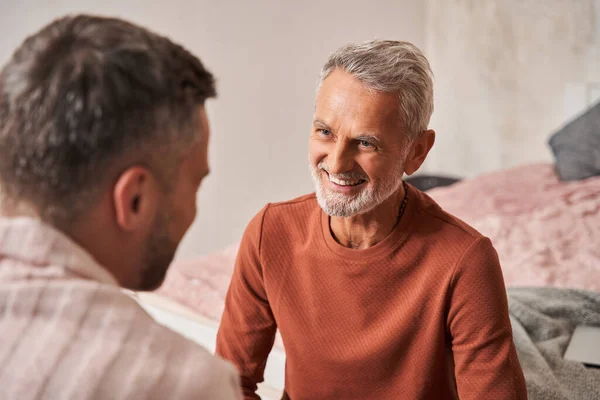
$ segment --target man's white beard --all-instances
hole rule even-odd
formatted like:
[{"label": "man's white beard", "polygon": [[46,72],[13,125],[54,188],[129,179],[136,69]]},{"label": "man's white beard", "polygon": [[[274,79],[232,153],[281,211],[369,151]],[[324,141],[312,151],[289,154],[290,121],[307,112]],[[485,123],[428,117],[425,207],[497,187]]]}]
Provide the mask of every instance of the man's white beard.
[{"label": "man's white beard", "polygon": [[[310,165],[311,173],[315,186],[317,199],[318,203],[325,213],[330,216],[339,217],[348,217],[369,212],[381,204],[397,191],[401,187],[403,174],[401,167],[397,168],[395,173],[383,181],[379,186],[374,188],[366,186],[358,194],[348,195],[331,190],[327,188],[324,179],[328,179],[322,171],[328,171],[328,166],[322,162],[315,167],[312,163]],[[340,174],[334,176],[340,179],[356,179],[357,177],[351,174]]]}]

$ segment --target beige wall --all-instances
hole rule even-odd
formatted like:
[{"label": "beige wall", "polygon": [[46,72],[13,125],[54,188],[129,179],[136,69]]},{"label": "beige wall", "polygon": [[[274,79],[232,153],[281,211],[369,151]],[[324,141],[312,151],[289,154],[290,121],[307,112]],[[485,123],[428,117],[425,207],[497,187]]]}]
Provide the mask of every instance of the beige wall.
[{"label": "beige wall", "polygon": [[436,108],[431,126],[438,131],[438,140],[423,170],[467,176],[532,161],[552,159],[546,143],[550,133],[563,124],[566,119],[584,108],[594,84],[600,83],[600,0],[427,0],[384,0],[366,3],[358,0],[303,1],[128,0],[92,1],[56,0],[46,3],[40,0],[0,0],[0,61],[4,62],[24,37],[54,17],[70,12],[84,11],[120,16],[148,26],[181,42],[202,58],[218,77],[219,99],[208,104],[213,133],[210,153],[213,172],[200,191],[198,218],[180,248],[179,257],[186,258],[212,251],[239,239],[249,219],[267,202],[288,199],[312,190],[307,164],[307,143],[315,84],[319,69],[329,53],[341,44],[377,37],[409,40],[422,47],[430,60],[436,76]]},{"label": "beige wall", "polygon": [[213,133],[210,153],[213,172],[200,191],[198,218],[180,248],[179,257],[189,257],[216,249],[239,239],[248,221],[267,202],[287,199],[312,191],[307,164],[307,140],[311,121],[314,90],[319,69],[329,53],[346,42],[366,40],[375,37],[410,40],[421,47],[424,43],[424,5],[422,1],[400,0],[384,0],[368,2],[356,0],[316,1],[280,1],[156,0],[152,1],[132,0],[93,1],[89,0],[0,0],[0,62],[4,62],[26,34],[32,33],[51,19],[66,13],[83,11],[120,16],[148,26],[179,41],[196,53],[218,77],[219,99],[208,104]]},{"label": "beige wall", "polygon": [[435,112],[431,124],[437,131],[437,142],[426,165],[427,170],[467,176],[529,162],[551,160],[552,156],[546,143],[550,135],[564,124],[567,119],[580,112],[600,95],[600,0],[490,0],[486,1],[466,0],[428,0],[425,50],[429,57],[436,76]]}]

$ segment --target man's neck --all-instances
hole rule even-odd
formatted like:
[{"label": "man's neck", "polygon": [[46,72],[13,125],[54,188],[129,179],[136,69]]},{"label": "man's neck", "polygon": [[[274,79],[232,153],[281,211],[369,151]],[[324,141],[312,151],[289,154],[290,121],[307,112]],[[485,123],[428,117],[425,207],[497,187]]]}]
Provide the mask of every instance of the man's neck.
[{"label": "man's neck", "polygon": [[21,202],[14,202],[4,198],[0,194],[0,218],[10,218],[27,217],[35,219],[40,219],[39,213],[33,208]]},{"label": "man's neck", "polygon": [[402,185],[399,190],[374,209],[366,213],[345,218],[341,217],[330,217],[330,229],[337,242],[346,247],[357,249],[365,249],[371,247],[384,240],[394,229],[398,222],[399,211],[405,195],[405,191]]}]

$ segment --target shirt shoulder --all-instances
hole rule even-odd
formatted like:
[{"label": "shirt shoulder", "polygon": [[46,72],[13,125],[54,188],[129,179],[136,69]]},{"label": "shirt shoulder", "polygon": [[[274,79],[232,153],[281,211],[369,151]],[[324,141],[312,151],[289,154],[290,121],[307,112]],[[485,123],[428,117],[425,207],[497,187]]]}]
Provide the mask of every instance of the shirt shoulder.
[{"label": "shirt shoulder", "polygon": [[480,274],[492,269],[496,270],[500,267],[498,257],[491,241],[476,229],[458,217],[447,212],[434,200],[426,194],[413,188],[415,205],[413,213],[409,236],[410,240],[415,241],[431,255],[435,258],[437,264],[443,263],[445,270],[449,272],[449,279],[455,273],[457,268],[464,269],[464,272]]},{"label": "shirt shoulder", "polygon": [[275,215],[286,214],[296,212],[302,213],[306,211],[311,211],[319,207],[316,197],[316,193],[311,193],[290,200],[279,202],[269,203],[266,207],[271,215]]},{"label": "shirt shoulder", "polygon": [[[191,399],[204,398],[229,400],[238,399],[240,385],[239,378],[236,368],[230,363],[212,354],[205,348],[199,344],[159,323],[151,317],[143,307],[127,295],[123,294],[121,300],[129,306],[132,312],[136,314],[122,348],[121,354],[125,357],[131,357],[132,364],[136,361],[142,361],[147,367],[140,371],[135,381],[139,383],[141,392],[152,389],[152,398],[164,398]],[[162,371],[159,376],[155,373],[157,369]]]},{"label": "shirt shoulder", "polygon": [[[168,356],[168,362],[164,364],[165,357],[160,357],[154,361],[163,362],[164,373],[161,379],[161,384],[155,389],[162,392],[158,398],[197,399],[201,398],[223,400],[237,400],[241,398],[241,384],[239,375],[235,366],[229,362],[209,353],[206,349],[195,343],[191,343],[183,337],[179,337],[180,350]],[[170,388],[175,388],[174,392],[169,392]],[[153,379],[147,381],[152,384]]]},{"label": "shirt shoulder", "polygon": [[321,215],[322,211],[317,201],[315,193],[306,195],[284,202],[271,203],[266,206],[263,224],[263,240],[266,246],[270,247],[274,245],[283,245],[286,243],[299,245],[310,238],[314,237],[314,232],[320,232]]},{"label": "shirt shoulder", "polygon": [[295,241],[308,235],[309,231],[316,228],[316,225],[320,223],[320,216],[321,210],[314,193],[298,197],[294,199],[281,202],[269,203],[263,207],[261,211],[255,215],[249,223],[244,234],[247,242],[252,243],[259,248],[270,247],[274,240],[279,246],[282,242],[289,241]]},{"label": "shirt shoulder", "polygon": [[[9,310],[14,317],[0,321],[0,332],[7,344],[17,349],[11,361],[11,371],[16,370],[36,359],[36,374],[13,376],[10,390],[20,393],[35,389],[44,390],[43,398],[54,398],[60,394],[70,398],[167,398],[190,399],[196,398],[235,399],[238,389],[236,368],[214,356],[201,346],[158,323],[130,296],[117,287],[83,279],[38,279],[0,283],[0,305]],[[14,334],[16,318],[29,321],[19,335]],[[53,343],[50,347],[37,345],[40,343]],[[77,377],[66,384],[65,377]],[[1,377],[6,380],[10,374]]]},{"label": "shirt shoulder", "polygon": [[413,228],[417,234],[421,234],[428,240],[432,240],[440,244],[460,247],[464,252],[475,242],[484,237],[479,231],[461,219],[445,211],[438,203],[425,193],[415,189],[417,206],[414,218],[416,219]]}]

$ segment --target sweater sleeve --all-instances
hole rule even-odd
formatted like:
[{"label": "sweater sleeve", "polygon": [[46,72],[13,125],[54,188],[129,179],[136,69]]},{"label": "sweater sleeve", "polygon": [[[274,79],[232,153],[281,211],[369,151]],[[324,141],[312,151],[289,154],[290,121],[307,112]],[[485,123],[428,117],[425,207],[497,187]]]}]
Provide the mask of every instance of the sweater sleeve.
[{"label": "sweater sleeve", "polygon": [[267,359],[273,345],[277,327],[266,293],[263,276],[263,265],[261,259],[261,244],[263,219],[268,207],[268,205],[250,222],[243,236],[239,250],[232,279],[226,297],[224,311],[218,333],[216,350],[217,354],[233,363],[240,371],[242,387],[245,399],[260,399],[256,392],[258,383],[262,382]]},{"label": "sweater sleeve", "polygon": [[508,311],[508,302],[498,256],[489,239],[480,237],[470,246],[456,266],[450,286],[450,299],[447,323],[447,328],[451,339],[455,377],[459,399],[494,399],[519,400],[527,398],[525,381],[513,341],[512,331]]}]

